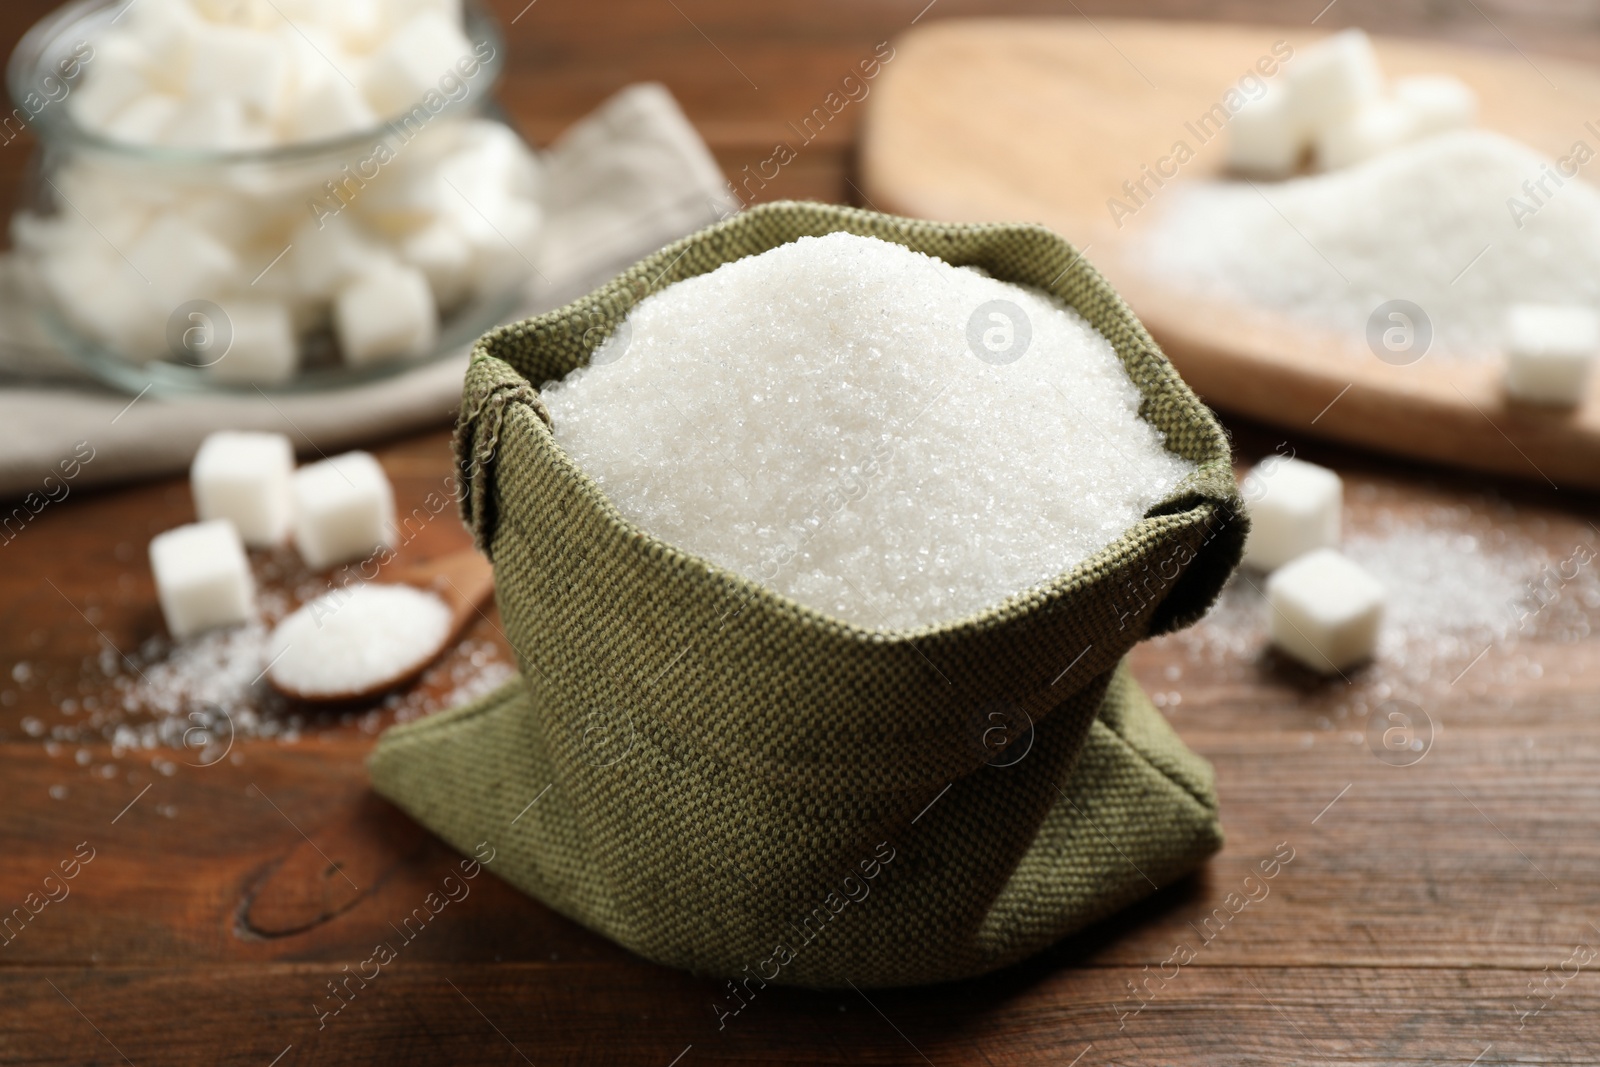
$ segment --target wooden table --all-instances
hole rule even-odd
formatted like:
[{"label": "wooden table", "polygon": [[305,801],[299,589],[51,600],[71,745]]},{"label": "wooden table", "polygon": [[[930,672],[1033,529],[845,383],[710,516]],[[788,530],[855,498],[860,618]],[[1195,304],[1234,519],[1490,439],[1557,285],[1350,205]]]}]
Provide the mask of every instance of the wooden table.
[{"label": "wooden table", "polygon": [[[404,956],[319,1028],[323,994],[441,882],[454,855],[369,792],[362,761],[389,712],[312,721],[296,741],[244,740],[216,764],[167,751],[116,754],[109,743],[49,744],[51,732],[110,695],[100,664],[161,631],[143,555],[148,537],[193,515],[186,487],[176,480],[73,496],[47,509],[0,552],[0,917],[62,883],[45,878],[80,855],[69,894],[8,931],[0,955],[0,1063],[391,1064],[976,1064],[1595,1063],[1600,1056],[1600,721],[1600,660],[1595,639],[1496,641],[1425,709],[1437,728],[1422,762],[1399,768],[1377,758],[1341,684],[1317,684],[1269,659],[1199,657],[1173,638],[1139,648],[1132,666],[1187,741],[1216,764],[1228,847],[1201,872],[1074,941],[989,979],[929,989],[860,994],[769,990],[720,1032],[711,1006],[720,986],[642,962],[488,877],[405,948]],[[516,64],[502,95],[528,135],[543,142],[624,82],[658,77],[676,92],[731,176],[762,160],[874,45],[906,28],[926,0],[739,4],[717,0],[627,0],[609,5],[502,0]],[[1557,561],[1595,540],[1596,501],[1560,489],[1450,474],[1318,444],[1309,433],[1231,423],[1243,459],[1268,453],[1281,441],[1347,475],[1357,526],[1381,508],[1414,520],[1443,505],[1493,517],[1495,500],[1514,505],[1523,531]],[[1489,3],[1343,1],[1320,21],[1600,57],[1600,22],[1552,7],[1536,18]],[[760,194],[855,201],[849,149],[861,108],[851,105]],[[1164,961],[1281,841],[1296,855],[1263,900],[1247,907],[1180,969]],[[443,430],[379,447],[405,511],[442,485],[449,462]],[[1219,6],[1151,0],[1115,12],[1310,20],[1323,5],[1228,0]],[[467,544],[448,512],[409,543],[402,559],[421,559]],[[1056,4],[941,1],[919,17],[1056,9]],[[0,9],[0,34],[9,46],[47,4],[20,0]],[[0,189],[14,191],[27,145],[0,147]],[[473,631],[485,654],[510,659],[491,619]]]}]

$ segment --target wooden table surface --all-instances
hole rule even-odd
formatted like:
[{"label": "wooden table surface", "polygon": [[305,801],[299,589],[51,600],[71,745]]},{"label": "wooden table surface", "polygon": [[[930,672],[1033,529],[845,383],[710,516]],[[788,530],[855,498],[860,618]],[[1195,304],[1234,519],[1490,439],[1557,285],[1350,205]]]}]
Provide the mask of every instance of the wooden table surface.
[{"label": "wooden table surface", "polygon": [[[1600,657],[1589,624],[1600,623],[1599,561],[1582,563],[1521,608],[1538,622],[1475,645],[1370,667],[1346,682],[1318,683],[1237,641],[1167,638],[1136,650],[1132,667],[1187,742],[1215,763],[1228,845],[1203,871],[1087,934],[997,976],[935,988],[857,994],[769,990],[721,1030],[712,1007],[720,984],[647,964],[485,876],[333,1017],[325,994],[452,870],[454,854],[370,792],[362,762],[379,727],[442,702],[450,687],[511,660],[491,618],[474,628],[469,646],[399,706],[291,723],[280,708],[235,740],[226,757],[101,739],[130,678],[115,648],[153,672],[156,660],[136,651],[161,630],[143,553],[149,536],[193,516],[186,484],[179,480],[73,495],[46,508],[0,555],[0,917],[29,912],[0,929],[0,1063],[127,1064],[746,1064],[1471,1064],[1600,1062],[1600,813]],[[528,136],[542,143],[623,83],[655,77],[674,90],[730,175],[762,160],[860,59],[915,20],[1008,12],[1312,21],[1326,0],[1051,4],[851,0],[741,4],[717,0],[621,0],[610,5],[502,0],[514,61],[502,98]],[[1346,474],[1352,528],[1440,522],[1522,563],[1571,561],[1597,543],[1597,500],[1550,486],[1459,475],[1318,444],[1309,430],[1269,430],[1229,420],[1243,461],[1287,445]],[[1486,0],[1342,0],[1317,25],[1351,26],[1600,58],[1600,16],[1591,6],[1548,4],[1524,11]],[[761,193],[856,202],[850,148],[862,109],[852,104]],[[439,490],[450,467],[443,429],[378,447],[406,512]],[[1205,941],[1199,926],[1281,842],[1295,854],[1269,891]],[[1429,724],[1415,761],[1383,757],[1372,727],[1389,700],[1409,700]],[[468,539],[448,510],[404,547],[402,563],[465,546]],[[48,4],[17,0],[0,8],[0,37],[9,45]],[[22,141],[0,148],[0,204],[10,203],[29,148]],[[1187,966],[1169,962],[1180,944],[1195,951]]]}]

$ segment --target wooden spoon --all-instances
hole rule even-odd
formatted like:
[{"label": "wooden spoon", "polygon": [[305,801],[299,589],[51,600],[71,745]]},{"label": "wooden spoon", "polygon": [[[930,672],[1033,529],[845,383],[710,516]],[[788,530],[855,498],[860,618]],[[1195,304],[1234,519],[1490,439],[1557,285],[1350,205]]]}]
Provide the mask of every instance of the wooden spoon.
[{"label": "wooden spoon", "polygon": [[481,614],[494,589],[493,571],[487,559],[475,550],[467,550],[399,570],[386,584],[408,585],[437,595],[451,612],[449,625],[438,643],[397,665],[393,672],[357,690],[343,692],[301,691],[280,677],[275,669],[280,655],[267,670],[269,684],[283,696],[306,703],[341,704],[367,701],[413,680],[455,643],[470,622]]}]

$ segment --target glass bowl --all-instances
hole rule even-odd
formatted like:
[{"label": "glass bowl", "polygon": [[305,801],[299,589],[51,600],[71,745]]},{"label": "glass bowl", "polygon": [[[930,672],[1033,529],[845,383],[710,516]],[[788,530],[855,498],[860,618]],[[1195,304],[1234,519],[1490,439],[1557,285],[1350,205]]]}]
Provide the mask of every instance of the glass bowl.
[{"label": "glass bowl", "polygon": [[541,225],[539,160],[491,101],[504,65],[504,41],[494,20],[473,2],[466,5],[464,32],[472,47],[411,110],[371,128],[322,140],[224,150],[122,142],[79,121],[73,99],[99,58],[94,45],[129,8],[125,0],[77,0],[35,24],[8,62],[7,83],[14,105],[28,115],[40,142],[11,231],[28,296],[48,330],[71,357],[97,378],[122,390],[173,393],[286,393],[335,388],[386,377],[453,353],[508,316],[526,293]]}]

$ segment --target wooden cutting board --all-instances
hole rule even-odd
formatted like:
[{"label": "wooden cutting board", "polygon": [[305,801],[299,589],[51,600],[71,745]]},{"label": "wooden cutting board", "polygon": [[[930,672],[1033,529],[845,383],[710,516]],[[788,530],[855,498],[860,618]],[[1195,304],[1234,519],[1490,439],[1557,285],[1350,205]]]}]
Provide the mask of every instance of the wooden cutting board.
[{"label": "wooden cutting board", "polygon": [[[932,22],[900,38],[871,95],[861,146],[863,189],[872,206],[888,212],[949,221],[1038,221],[1067,236],[1119,288],[1190,384],[1212,405],[1278,424],[1288,436],[1310,433],[1412,456],[1576,488],[1600,489],[1600,374],[1577,411],[1543,409],[1509,402],[1501,391],[1498,366],[1428,359],[1401,367],[1380,361],[1359,342],[1277,317],[1204,304],[1151,280],[1128,264],[1131,242],[1159,211],[1143,209],[1115,225],[1107,200],[1126,196],[1122,186],[1185,139],[1197,154],[1146,203],[1153,208],[1177,183],[1222,177],[1226,133],[1202,144],[1188,127],[1281,40],[1300,51],[1323,35],[1303,29],[1119,20],[997,19]],[[1375,41],[1387,75],[1449,72],[1478,90],[1483,126],[1514,136],[1553,158],[1565,155],[1579,138],[1600,149],[1600,101],[1600,72],[1548,57],[1382,38]]]}]

